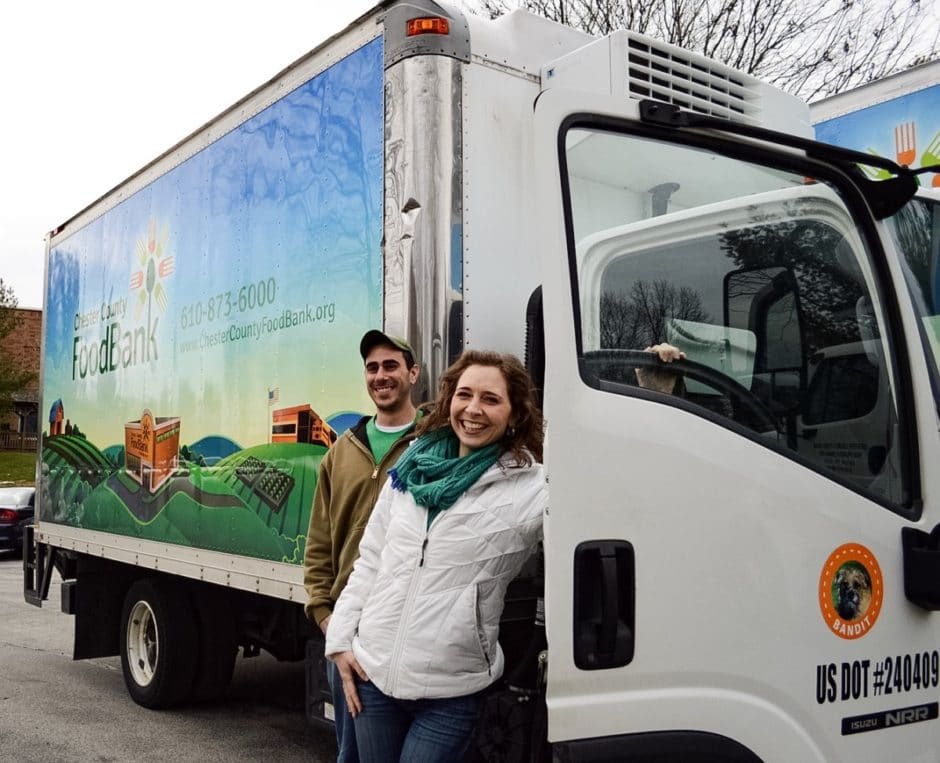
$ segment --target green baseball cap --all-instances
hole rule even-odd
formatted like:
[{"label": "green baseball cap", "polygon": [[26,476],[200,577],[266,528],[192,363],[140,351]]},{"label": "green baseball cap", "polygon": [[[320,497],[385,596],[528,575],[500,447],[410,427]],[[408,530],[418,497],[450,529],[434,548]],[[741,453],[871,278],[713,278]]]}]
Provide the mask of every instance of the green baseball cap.
[{"label": "green baseball cap", "polygon": [[385,345],[389,345],[397,348],[411,355],[412,360],[416,359],[415,353],[411,345],[403,338],[386,334],[378,330],[373,329],[366,332],[363,336],[360,343],[360,354],[364,361],[375,346]]}]

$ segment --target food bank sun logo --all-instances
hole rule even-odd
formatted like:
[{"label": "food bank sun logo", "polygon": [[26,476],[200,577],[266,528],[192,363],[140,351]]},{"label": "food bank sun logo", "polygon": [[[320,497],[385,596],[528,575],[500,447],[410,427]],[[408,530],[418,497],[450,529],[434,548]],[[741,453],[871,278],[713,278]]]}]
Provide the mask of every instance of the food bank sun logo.
[{"label": "food bank sun logo", "polygon": [[133,291],[139,290],[135,306],[135,318],[139,319],[146,308],[147,314],[147,326],[151,325],[152,302],[155,301],[160,312],[164,312],[168,304],[168,295],[163,283],[174,271],[174,257],[167,252],[167,242],[169,235],[168,226],[164,225],[158,235],[156,220],[151,217],[146,238],[139,238],[136,245],[136,257],[141,269],[131,273],[130,288]]},{"label": "food bank sun logo", "polygon": [[861,544],[847,543],[832,552],[824,565],[820,576],[818,593],[821,612],[830,630],[843,639],[857,639],[868,633],[878,619],[883,602],[884,588],[882,574],[877,560],[870,550]]},{"label": "food bank sun logo", "polygon": [[[174,259],[167,251],[168,227],[164,225],[158,236],[156,220],[150,219],[147,235],[137,241],[135,254],[140,269],[132,273],[129,286],[131,291],[137,291],[135,315],[136,325],[128,325],[128,297],[122,297],[113,301],[101,302],[83,312],[76,312],[73,326],[75,333],[72,344],[72,380],[80,380],[159,360],[158,336],[159,316],[153,316],[155,302],[157,314],[165,312],[168,306],[168,292],[163,282],[174,273]],[[99,326],[103,329],[103,335],[95,330]],[[146,311],[146,323],[141,322]]]}]

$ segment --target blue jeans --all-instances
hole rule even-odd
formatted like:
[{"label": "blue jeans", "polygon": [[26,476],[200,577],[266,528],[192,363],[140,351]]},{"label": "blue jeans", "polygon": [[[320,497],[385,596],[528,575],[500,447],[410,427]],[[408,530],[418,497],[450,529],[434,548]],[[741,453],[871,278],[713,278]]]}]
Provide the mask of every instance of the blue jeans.
[{"label": "blue jeans", "polygon": [[385,695],[370,682],[357,681],[357,689],[363,708],[354,721],[359,754],[363,763],[453,763],[462,760],[471,741],[477,724],[482,700],[481,693],[451,698],[412,700],[400,700]]},{"label": "blue jeans", "polygon": [[348,710],[343,689],[341,676],[335,663],[331,660],[327,660],[326,667],[327,677],[331,692],[334,711],[334,722],[338,748],[337,763],[359,763],[359,758],[356,735],[353,720]]}]

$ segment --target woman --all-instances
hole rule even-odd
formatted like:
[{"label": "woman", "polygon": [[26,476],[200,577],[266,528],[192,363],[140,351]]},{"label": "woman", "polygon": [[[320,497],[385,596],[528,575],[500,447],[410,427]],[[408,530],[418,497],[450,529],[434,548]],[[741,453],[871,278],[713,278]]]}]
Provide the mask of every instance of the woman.
[{"label": "woman", "polygon": [[547,488],[541,464],[543,425],[527,372],[515,356],[468,350],[442,375],[439,397],[419,424],[419,437],[402,456],[380,494],[360,544],[360,556],[333,613],[326,636],[326,653],[340,670],[362,761],[460,761],[472,738],[483,691],[503,674],[503,654],[496,639],[506,588],[541,539],[542,513],[547,507]]}]

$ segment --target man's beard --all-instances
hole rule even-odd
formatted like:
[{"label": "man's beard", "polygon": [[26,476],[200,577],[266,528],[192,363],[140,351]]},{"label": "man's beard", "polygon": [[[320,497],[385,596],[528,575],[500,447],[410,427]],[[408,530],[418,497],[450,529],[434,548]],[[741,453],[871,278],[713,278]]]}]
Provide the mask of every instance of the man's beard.
[{"label": "man's beard", "polygon": [[407,403],[410,392],[403,393],[402,388],[399,385],[383,390],[384,393],[390,393],[391,397],[380,397],[375,390],[371,390],[373,402],[378,410],[385,412],[397,410]]}]

